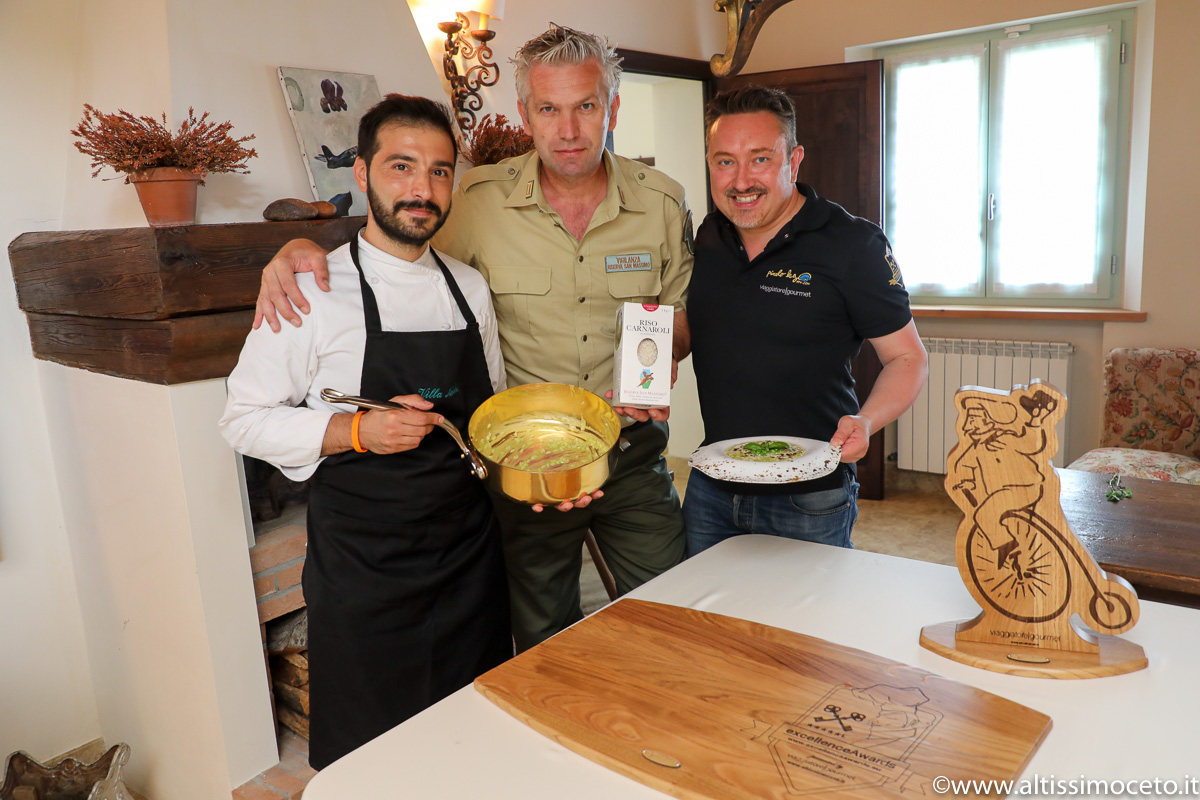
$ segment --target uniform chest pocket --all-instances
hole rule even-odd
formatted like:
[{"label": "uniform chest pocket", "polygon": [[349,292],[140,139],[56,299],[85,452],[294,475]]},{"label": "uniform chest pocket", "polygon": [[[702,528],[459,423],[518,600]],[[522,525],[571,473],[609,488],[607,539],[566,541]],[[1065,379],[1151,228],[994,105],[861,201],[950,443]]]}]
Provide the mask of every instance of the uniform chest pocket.
[{"label": "uniform chest pocket", "polygon": [[607,273],[607,286],[611,296],[625,302],[655,302],[662,289],[661,278],[661,270],[653,269],[647,271],[612,273]]},{"label": "uniform chest pocket", "polygon": [[503,328],[509,328],[531,332],[530,299],[547,295],[551,287],[551,268],[547,266],[488,266],[488,281],[494,297],[498,323]]}]

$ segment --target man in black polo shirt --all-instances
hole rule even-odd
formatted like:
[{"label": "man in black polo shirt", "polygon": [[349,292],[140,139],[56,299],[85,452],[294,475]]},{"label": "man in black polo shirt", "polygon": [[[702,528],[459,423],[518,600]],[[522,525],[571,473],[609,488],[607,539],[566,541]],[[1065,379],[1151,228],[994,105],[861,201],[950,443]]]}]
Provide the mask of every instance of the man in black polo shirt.
[{"label": "man in black polo shirt", "polygon": [[[842,463],[832,475],[799,484],[749,484],[718,481],[696,470],[691,471],[684,503],[689,555],[742,533],[764,533],[847,547],[857,514],[855,462],[866,454],[870,434],[898,417],[915,399],[927,376],[927,357],[910,312],[908,295],[886,237],[878,227],[852,215],[796,180],[804,150],[795,140],[795,108],[785,92],[753,85],[717,95],[706,111],[707,158],[715,211],[704,220],[695,239],[695,265],[689,291],[688,318],[706,443],[741,437],[795,436],[829,441],[842,447]],[[884,367],[861,410],[856,399],[850,364],[865,338],[871,341]]]}]

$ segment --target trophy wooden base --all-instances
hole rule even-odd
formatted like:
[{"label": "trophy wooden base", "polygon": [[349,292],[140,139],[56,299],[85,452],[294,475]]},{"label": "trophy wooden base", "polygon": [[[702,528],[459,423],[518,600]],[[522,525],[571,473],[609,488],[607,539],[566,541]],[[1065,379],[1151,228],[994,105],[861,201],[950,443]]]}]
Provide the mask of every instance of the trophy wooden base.
[{"label": "trophy wooden base", "polygon": [[973,620],[947,622],[923,627],[919,639],[921,646],[949,659],[975,667],[1007,674],[1038,678],[1077,679],[1113,676],[1141,670],[1149,665],[1142,646],[1111,635],[1099,634],[1099,653],[1093,654],[1043,648],[1032,648],[958,640],[955,635],[959,627]]}]

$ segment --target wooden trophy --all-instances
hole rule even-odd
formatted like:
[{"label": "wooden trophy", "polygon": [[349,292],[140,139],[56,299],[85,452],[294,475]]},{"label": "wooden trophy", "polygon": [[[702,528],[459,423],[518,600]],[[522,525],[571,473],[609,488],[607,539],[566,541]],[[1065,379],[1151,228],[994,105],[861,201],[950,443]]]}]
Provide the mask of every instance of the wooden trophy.
[{"label": "wooden trophy", "polygon": [[1015,386],[1011,392],[968,386],[956,392],[958,442],[948,455],[945,487],[964,515],[956,536],[956,560],[963,582],[983,610],[975,619],[925,626],[920,634],[921,645],[945,657],[980,668],[1012,674],[1048,678],[1087,678],[1123,674],[1148,666],[1142,647],[1115,636],[1134,627],[1140,614],[1136,593],[1122,577],[1106,575],[1070,529],[1060,506],[1060,482],[1050,463],[1058,448],[1055,425],[1066,412],[1066,397],[1048,384],[1035,381],[1029,386]]}]

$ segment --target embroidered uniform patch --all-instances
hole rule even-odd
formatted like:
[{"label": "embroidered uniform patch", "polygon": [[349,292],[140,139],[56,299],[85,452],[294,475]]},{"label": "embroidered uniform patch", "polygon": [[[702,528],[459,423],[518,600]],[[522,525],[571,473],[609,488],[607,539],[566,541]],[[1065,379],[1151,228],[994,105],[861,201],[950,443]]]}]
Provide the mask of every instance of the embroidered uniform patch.
[{"label": "embroidered uniform patch", "polygon": [[887,245],[885,253],[885,260],[891,271],[891,278],[888,284],[890,286],[903,286],[903,280],[897,263],[892,252],[890,245]]},{"label": "embroidered uniform patch", "polygon": [[605,267],[606,273],[616,273],[640,271],[650,271],[652,267],[652,259],[649,253],[637,254],[613,255],[605,256]]}]

